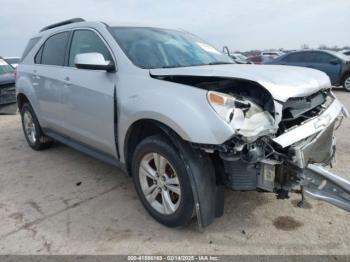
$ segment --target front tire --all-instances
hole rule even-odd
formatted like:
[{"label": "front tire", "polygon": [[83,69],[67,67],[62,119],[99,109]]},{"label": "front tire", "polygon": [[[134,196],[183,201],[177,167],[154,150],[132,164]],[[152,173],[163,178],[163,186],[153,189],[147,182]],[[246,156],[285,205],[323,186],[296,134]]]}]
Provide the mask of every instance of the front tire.
[{"label": "front tire", "polygon": [[350,92],[350,74],[347,74],[343,79],[343,83],[342,83],[345,90],[349,92]]},{"label": "front tire", "polygon": [[53,142],[50,138],[46,137],[43,133],[34,111],[29,103],[25,103],[20,110],[22,122],[22,126],[25,137],[30,147],[35,150],[42,150],[47,148],[51,146]]},{"label": "front tire", "polygon": [[170,227],[183,226],[189,223],[194,213],[194,203],[190,180],[184,163],[179,154],[171,144],[163,136],[157,135],[146,138],[137,146],[133,155],[132,166],[132,175],[137,193],[142,203],[151,216],[156,219],[160,223]]}]

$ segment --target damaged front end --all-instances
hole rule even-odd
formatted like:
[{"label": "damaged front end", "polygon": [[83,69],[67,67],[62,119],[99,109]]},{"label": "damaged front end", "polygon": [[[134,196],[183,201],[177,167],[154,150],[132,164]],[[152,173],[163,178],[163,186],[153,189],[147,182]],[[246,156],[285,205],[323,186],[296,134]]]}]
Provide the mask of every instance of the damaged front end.
[{"label": "damaged front end", "polygon": [[262,106],[238,96],[232,96],[231,101],[225,102],[216,97],[217,93],[209,91],[208,99],[213,106],[214,102],[221,104],[228,103],[231,107],[231,112],[227,117],[219,107],[212,106],[219,114],[226,117],[226,121],[234,129],[236,134],[228,141],[222,145],[218,146],[200,145],[202,149],[217,156],[223,167],[221,177],[224,184],[233,190],[244,191],[249,191],[253,190],[276,193],[278,199],[288,198],[288,192],[301,192],[303,200],[305,194],[316,199],[325,201],[344,209],[350,211],[350,182],[328,171],[324,166],[332,165],[336,149],[334,130],[339,127],[344,117],[348,116],[347,111],[329,89],[320,91],[307,97],[297,98],[291,98],[283,103],[275,102],[274,110],[264,110]]},{"label": "damaged front end", "polygon": [[[340,125],[344,117],[348,117],[348,112],[331,91],[329,79],[318,76],[319,83],[311,81],[315,86],[306,90],[302,89],[302,85],[296,86],[284,86],[279,92],[274,84],[270,83],[266,89],[262,81],[258,82],[239,78],[218,77],[210,76],[168,75],[158,72],[159,76],[152,75],[158,79],[193,86],[207,91],[207,99],[209,104],[218,115],[232,130],[232,136],[224,143],[220,145],[210,144],[191,144],[208,154],[214,162],[217,176],[217,184],[223,184],[234,191],[251,191],[274,192],[279,200],[289,198],[289,192],[302,193],[302,201],[305,195],[328,202],[343,209],[350,211],[350,183],[342,178],[328,171],[325,167],[331,166],[335,156],[336,146],[334,132]],[[211,217],[205,212],[197,211],[197,217]],[[198,200],[198,206],[208,206],[205,196],[202,202]],[[290,78],[284,78],[280,81]]]}]

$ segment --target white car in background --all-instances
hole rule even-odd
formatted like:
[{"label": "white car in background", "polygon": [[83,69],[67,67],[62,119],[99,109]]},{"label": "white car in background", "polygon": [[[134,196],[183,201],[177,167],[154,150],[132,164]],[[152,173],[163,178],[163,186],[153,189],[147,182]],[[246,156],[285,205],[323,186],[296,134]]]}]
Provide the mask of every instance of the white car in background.
[{"label": "white car in background", "polygon": [[265,52],[261,52],[262,62],[263,63],[269,62],[282,55],[286,53],[279,51],[267,51]]},{"label": "white car in background", "polygon": [[238,53],[232,53],[227,46],[224,46],[223,49],[223,53],[230,57],[235,63],[240,64],[250,64],[252,63],[247,57],[242,54]]},{"label": "white car in background", "polygon": [[245,56],[239,53],[234,53],[230,55],[234,60],[236,63],[241,64],[250,64],[253,62],[249,61],[248,57]]},{"label": "white car in background", "polygon": [[20,61],[20,57],[7,57],[3,58],[3,59],[14,68],[16,68],[18,65]]}]

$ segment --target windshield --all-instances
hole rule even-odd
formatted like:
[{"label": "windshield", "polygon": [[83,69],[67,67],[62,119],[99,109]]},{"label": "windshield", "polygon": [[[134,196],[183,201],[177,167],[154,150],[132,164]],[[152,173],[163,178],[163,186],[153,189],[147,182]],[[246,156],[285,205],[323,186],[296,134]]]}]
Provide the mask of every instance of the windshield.
[{"label": "windshield", "polygon": [[0,59],[0,74],[4,74],[11,73],[13,72],[13,68],[9,65],[3,60]]},{"label": "windshield", "polygon": [[194,35],[184,32],[172,30],[138,27],[112,27],[112,34],[126,55],[135,65],[145,69],[193,66],[217,64],[230,64],[234,63],[229,57],[223,54],[213,47]]}]

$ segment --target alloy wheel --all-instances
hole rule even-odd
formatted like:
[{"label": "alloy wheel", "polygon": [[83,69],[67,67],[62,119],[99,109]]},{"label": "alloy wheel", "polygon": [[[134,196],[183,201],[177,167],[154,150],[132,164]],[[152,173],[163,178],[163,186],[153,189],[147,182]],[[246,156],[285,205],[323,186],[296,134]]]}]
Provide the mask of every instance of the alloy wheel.
[{"label": "alloy wheel", "polygon": [[344,83],[344,87],[346,90],[350,90],[350,76],[349,76],[345,79]]},{"label": "alloy wheel", "polygon": [[157,153],[148,153],[141,159],[139,170],[139,176],[141,188],[144,195],[149,204],[158,212],[164,215],[170,215],[176,212],[179,206],[181,199],[181,192],[180,183],[176,171],[165,157]]},{"label": "alloy wheel", "polygon": [[36,140],[36,132],[35,123],[34,123],[32,115],[27,111],[25,111],[23,115],[23,119],[24,129],[27,136],[31,144],[35,144]]}]

